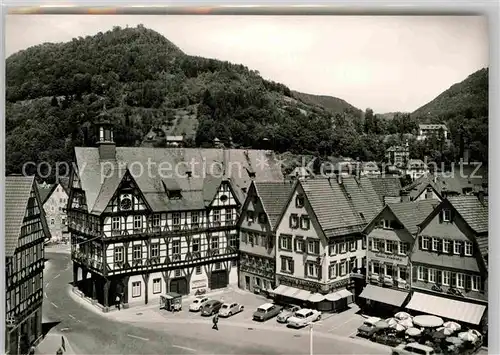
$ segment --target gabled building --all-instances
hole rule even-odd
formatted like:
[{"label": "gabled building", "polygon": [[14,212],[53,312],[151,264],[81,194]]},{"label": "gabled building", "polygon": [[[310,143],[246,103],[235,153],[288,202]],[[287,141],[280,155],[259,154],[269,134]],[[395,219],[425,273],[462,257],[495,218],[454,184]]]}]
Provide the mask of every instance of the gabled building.
[{"label": "gabled building", "polygon": [[474,326],[481,324],[487,307],[488,297],[487,283],[488,273],[485,261],[484,249],[480,245],[480,241],[487,240],[488,230],[488,208],[486,203],[473,196],[462,196],[442,201],[429,217],[420,224],[420,230],[418,242],[414,244],[411,256],[412,268],[412,285],[413,295],[406,308],[415,311],[435,315],[448,319]]},{"label": "gabled building", "polygon": [[390,164],[398,168],[404,168],[409,160],[410,158],[408,141],[406,144],[401,146],[399,145],[390,147],[386,150],[385,155],[386,161]]},{"label": "gabled building", "polygon": [[368,249],[366,254],[368,267],[367,278],[367,285],[359,297],[366,300],[366,305],[380,309],[393,310],[401,307],[408,297],[411,285],[411,272],[410,255],[418,230],[417,225],[430,215],[440,202],[433,200],[423,200],[412,202],[387,204],[366,227],[363,232],[367,236]]},{"label": "gabled building", "polygon": [[240,218],[238,223],[240,247],[239,284],[241,288],[254,292],[268,292],[274,289],[275,283],[276,258],[275,249],[276,236],[275,232],[276,222],[288,199],[293,187],[292,182],[286,181],[281,182],[252,182],[248,191],[247,197],[242,207]]},{"label": "gabled building", "polygon": [[236,224],[240,207],[251,181],[263,181],[283,180],[283,176],[273,157],[264,151],[228,149],[150,148],[115,147],[112,126],[104,122],[99,125],[98,146],[90,148],[75,147],[75,166],[70,179],[71,190],[67,209],[71,237],[74,280],[81,292],[102,306],[104,312],[118,299],[127,306],[131,304],[146,304],[171,291],[190,295],[200,289],[208,290],[222,288],[232,285],[237,286],[238,236]]},{"label": "gabled building", "polygon": [[277,297],[289,302],[304,303],[311,307],[327,310],[336,309],[338,303],[347,300],[352,301],[352,292],[356,293],[355,282],[363,273],[366,263],[366,240],[361,233],[367,223],[381,208],[382,204],[367,178],[344,177],[338,176],[332,179],[320,178],[296,182],[280,217],[276,223],[277,246],[276,253],[276,279],[278,287],[273,291]]},{"label": "gabled building", "polygon": [[42,339],[42,312],[43,290],[44,250],[44,241],[50,238],[50,232],[46,223],[41,201],[34,177],[16,176],[7,176],[5,186],[5,226],[6,290],[6,329],[5,354],[27,354],[30,347],[35,345]]},{"label": "gabled building", "polygon": [[56,242],[61,241],[66,238],[69,238],[67,224],[66,206],[68,202],[69,192],[68,179],[60,179],[56,184],[49,184],[43,183],[38,186],[43,207],[51,235],[51,241]]}]

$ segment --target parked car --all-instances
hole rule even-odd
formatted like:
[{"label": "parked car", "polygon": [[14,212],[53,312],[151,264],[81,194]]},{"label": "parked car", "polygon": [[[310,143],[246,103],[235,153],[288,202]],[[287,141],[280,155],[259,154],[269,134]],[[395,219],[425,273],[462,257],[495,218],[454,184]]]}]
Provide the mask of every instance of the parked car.
[{"label": "parked car", "polygon": [[282,311],[277,317],[277,321],[280,323],[286,323],[290,317],[294,315],[295,313],[296,312],[301,309],[301,307],[296,305],[288,305],[284,307]]},{"label": "parked car", "polygon": [[224,303],[221,307],[219,311],[219,316],[222,317],[229,317],[233,315],[243,311],[244,310],[244,306],[240,304],[236,303]]},{"label": "parked car", "polygon": [[316,310],[304,308],[297,311],[293,316],[289,318],[287,322],[287,326],[296,328],[300,328],[305,326],[313,322],[319,321],[321,318],[321,312]]},{"label": "parked car", "polygon": [[208,297],[197,297],[189,306],[189,310],[195,312],[199,311],[206,302],[210,300],[209,299]]},{"label": "parked car", "polygon": [[434,349],[431,347],[415,342],[407,344],[402,344],[392,349],[392,354],[395,355],[408,355],[412,354],[429,355],[434,355],[435,353]]},{"label": "parked car", "polygon": [[201,315],[204,316],[209,316],[213,315],[219,311],[223,303],[217,300],[207,300],[209,301],[205,302],[201,308]]},{"label": "parked car", "polygon": [[357,330],[358,335],[363,337],[370,338],[380,330],[381,328],[376,327],[374,323],[369,321],[370,320],[366,320]]},{"label": "parked car", "polygon": [[281,312],[282,308],[282,307],[271,303],[267,303],[258,307],[256,311],[253,314],[253,320],[260,321],[265,321],[276,316]]}]

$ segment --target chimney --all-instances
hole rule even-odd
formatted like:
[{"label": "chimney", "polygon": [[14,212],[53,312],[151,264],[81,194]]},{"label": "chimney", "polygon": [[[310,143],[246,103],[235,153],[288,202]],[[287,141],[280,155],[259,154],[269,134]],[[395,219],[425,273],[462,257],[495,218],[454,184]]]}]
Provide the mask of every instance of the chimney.
[{"label": "chimney", "polygon": [[401,202],[410,202],[410,198],[409,193],[408,191],[401,191]]},{"label": "chimney", "polygon": [[99,160],[103,161],[116,160],[116,145],[114,141],[114,137],[113,126],[107,118],[106,111],[100,114],[99,123],[97,124],[98,130],[98,139],[97,143],[99,154]]}]

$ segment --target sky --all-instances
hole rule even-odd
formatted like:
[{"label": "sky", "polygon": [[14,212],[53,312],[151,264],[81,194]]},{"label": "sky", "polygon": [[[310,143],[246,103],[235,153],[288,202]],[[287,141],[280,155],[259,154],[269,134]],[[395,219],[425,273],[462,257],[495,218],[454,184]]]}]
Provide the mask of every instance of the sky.
[{"label": "sky", "polygon": [[370,108],[379,113],[400,111],[411,112],[430,101],[442,92],[474,72],[489,65],[489,39],[487,18],[478,16],[275,16],[212,16],[64,15],[7,15],[5,51],[7,56],[25,48],[46,42],[64,42],[79,36],[83,37],[110,30],[113,26],[132,27],[141,24],[162,34],[187,54],[224,60],[244,65],[253,70],[258,70],[263,77],[287,85],[290,89],[308,93],[338,97],[363,110]]}]

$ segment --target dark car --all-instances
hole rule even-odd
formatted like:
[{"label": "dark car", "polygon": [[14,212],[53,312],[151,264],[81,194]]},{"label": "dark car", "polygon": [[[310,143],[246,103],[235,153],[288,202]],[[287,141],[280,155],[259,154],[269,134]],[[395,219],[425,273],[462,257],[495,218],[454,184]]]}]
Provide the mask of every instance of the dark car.
[{"label": "dark car", "polygon": [[357,330],[359,336],[367,338],[370,338],[380,330],[381,329],[377,327],[373,324],[369,322],[364,322]]},{"label": "dark car", "polygon": [[279,306],[271,303],[267,303],[263,305],[257,308],[257,309],[253,314],[253,320],[260,321],[265,321],[276,316],[281,312],[282,308],[282,307]]},{"label": "dark car", "polygon": [[220,309],[223,303],[217,300],[210,300],[205,303],[201,309],[201,315],[204,316],[210,316],[216,314]]}]

